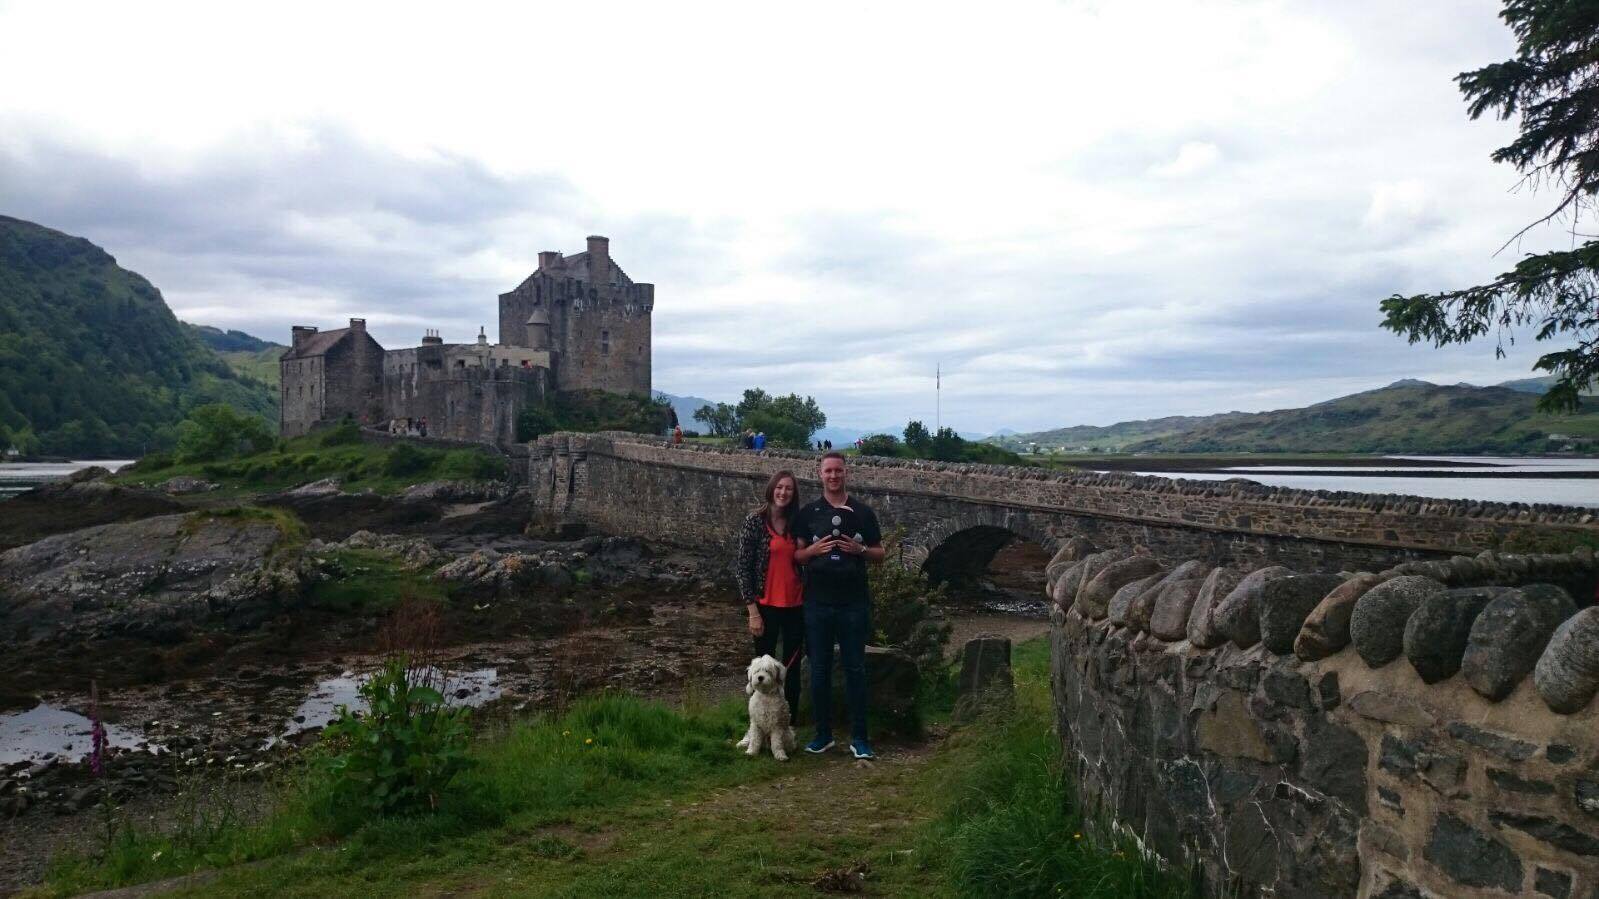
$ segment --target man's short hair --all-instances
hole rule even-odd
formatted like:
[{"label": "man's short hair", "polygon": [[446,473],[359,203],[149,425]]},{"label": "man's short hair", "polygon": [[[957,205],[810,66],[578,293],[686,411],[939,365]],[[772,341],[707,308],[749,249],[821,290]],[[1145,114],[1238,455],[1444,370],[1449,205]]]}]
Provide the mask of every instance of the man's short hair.
[{"label": "man's short hair", "polygon": [[830,458],[835,458],[845,463],[845,457],[840,451],[830,451],[825,453],[821,456],[818,464],[820,465]]}]

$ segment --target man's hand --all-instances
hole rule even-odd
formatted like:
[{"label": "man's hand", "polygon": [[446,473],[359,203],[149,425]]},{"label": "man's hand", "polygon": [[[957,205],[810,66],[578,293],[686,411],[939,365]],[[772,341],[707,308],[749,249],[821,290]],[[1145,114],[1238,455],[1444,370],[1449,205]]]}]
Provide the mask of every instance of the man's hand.
[{"label": "man's hand", "polygon": [[801,562],[805,562],[830,551],[837,545],[839,538],[827,537],[816,541],[796,551],[796,559]]},{"label": "man's hand", "polygon": [[886,549],[881,546],[869,546],[849,538],[835,538],[837,547],[844,552],[854,555],[858,555],[871,562],[880,562],[886,557]]}]

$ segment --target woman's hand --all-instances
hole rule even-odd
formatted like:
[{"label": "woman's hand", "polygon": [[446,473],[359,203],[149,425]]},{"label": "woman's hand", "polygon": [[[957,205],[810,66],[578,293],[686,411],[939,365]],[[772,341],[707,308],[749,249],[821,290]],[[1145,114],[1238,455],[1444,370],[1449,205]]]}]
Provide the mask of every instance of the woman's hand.
[{"label": "woman's hand", "polygon": [[760,614],[758,607],[754,604],[748,604],[748,625],[749,631],[752,637],[760,637],[764,632],[764,622]]}]

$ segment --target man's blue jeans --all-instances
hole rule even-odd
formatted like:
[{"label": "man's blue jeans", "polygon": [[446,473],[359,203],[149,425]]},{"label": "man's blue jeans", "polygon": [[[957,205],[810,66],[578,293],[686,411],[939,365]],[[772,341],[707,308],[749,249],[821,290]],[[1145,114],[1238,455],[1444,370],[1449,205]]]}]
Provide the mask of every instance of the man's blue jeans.
[{"label": "man's blue jeans", "polygon": [[806,646],[811,668],[810,680],[813,712],[818,737],[831,738],[832,660],[835,641],[839,647],[846,688],[846,699],[850,715],[852,740],[867,740],[867,701],[868,691],[865,666],[865,646],[870,633],[870,601],[856,601],[838,604],[811,601],[805,603]]}]

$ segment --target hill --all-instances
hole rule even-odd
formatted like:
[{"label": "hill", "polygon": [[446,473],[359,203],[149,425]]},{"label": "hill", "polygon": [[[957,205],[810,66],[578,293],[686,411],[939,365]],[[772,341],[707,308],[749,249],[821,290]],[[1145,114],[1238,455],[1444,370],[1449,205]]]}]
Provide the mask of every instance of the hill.
[{"label": "hill", "polygon": [[267,341],[237,330],[224,331],[215,327],[182,323],[195,337],[216,353],[237,374],[260,381],[276,390],[280,382],[280,359],[288,346]]},{"label": "hill", "polygon": [[1076,426],[1029,433],[1013,433],[989,438],[986,442],[1013,449],[1022,449],[1033,443],[1046,448],[1060,448],[1067,451],[1118,452],[1137,442],[1180,434],[1193,429],[1247,414],[1236,412],[1207,416],[1173,416],[1154,419],[1122,422],[1107,426]]},{"label": "hill", "polygon": [[[1520,386],[1477,387],[1467,384],[1444,386],[1407,378],[1382,388],[1346,396],[1302,408],[1126,422],[1104,428],[1069,428],[1008,438],[1006,442],[1035,442],[1044,447],[1064,446],[1071,450],[1086,445],[1103,450],[1154,453],[1249,452],[1467,453],[1490,452],[1519,453],[1599,449],[1599,412],[1590,408],[1575,416],[1546,416],[1536,411],[1537,393]],[[1106,445],[1113,440],[1122,440],[1120,447]],[[1093,443],[1096,432],[1104,443]]]},{"label": "hill", "polygon": [[173,316],[157,289],[142,277],[118,266],[112,256],[89,241],[18,219],[0,216],[0,431],[0,444],[13,443],[26,452],[85,457],[135,456],[173,444],[178,424],[194,406],[221,401],[275,422],[277,395],[265,384],[242,377]]}]

